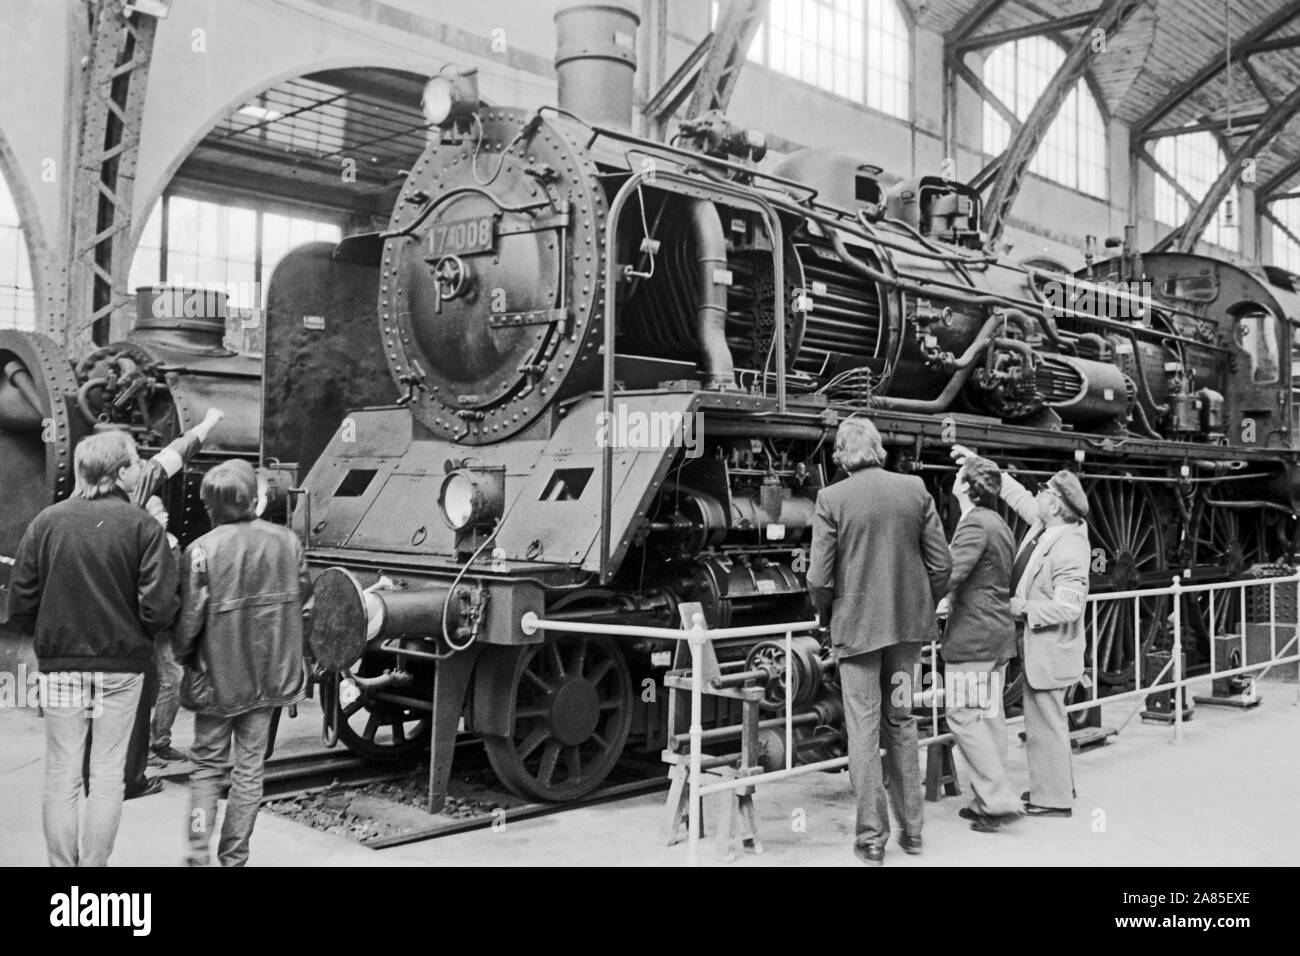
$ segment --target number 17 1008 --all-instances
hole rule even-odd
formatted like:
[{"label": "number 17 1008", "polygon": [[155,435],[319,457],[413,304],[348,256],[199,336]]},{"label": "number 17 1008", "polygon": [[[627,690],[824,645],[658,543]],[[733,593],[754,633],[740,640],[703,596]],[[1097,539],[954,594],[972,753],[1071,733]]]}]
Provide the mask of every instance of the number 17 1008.
[{"label": "number 17 1008", "polygon": [[453,255],[462,255],[490,251],[494,248],[496,217],[490,215],[472,219],[454,220],[435,224],[429,234],[430,253],[435,256]]}]

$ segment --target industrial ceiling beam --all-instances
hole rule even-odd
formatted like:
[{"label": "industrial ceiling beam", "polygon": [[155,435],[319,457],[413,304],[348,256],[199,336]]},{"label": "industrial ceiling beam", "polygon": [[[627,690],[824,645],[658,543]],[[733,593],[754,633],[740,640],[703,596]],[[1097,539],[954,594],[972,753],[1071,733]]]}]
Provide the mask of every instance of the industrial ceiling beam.
[{"label": "industrial ceiling beam", "polygon": [[1300,3],[1291,2],[1285,5],[1228,46],[1226,53],[1218,54],[1208,60],[1190,77],[1170,90],[1165,97],[1134,124],[1133,131],[1139,138],[1181,104],[1198,89],[1221,72],[1228,61],[1239,61],[1255,52],[1263,52],[1265,43],[1271,35],[1283,26],[1300,16]]},{"label": "industrial ceiling beam", "polygon": [[946,44],[955,51],[956,46],[974,35],[996,12],[1006,4],[1007,0],[980,0],[953,28],[946,37]]},{"label": "industrial ceiling beam", "polygon": [[672,116],[691,93],[698,78],[700,64],[713,41],[714,33],[710,32],[695,48],[647,103],[645,109],[655,139],[662,140]]},{"label": "industrial ceiling beam", "polygon": [[981,77],[977,74],[958,57],[954,57],[950,64],[953,70],[974,89],[977,94],[984,100],[990,104],[1011,127],[1013,134],[1021,130],[1022,122],[1012,109],[983,82]]},{"label": "industrial ceiling beam", "polygon": [[1239,175],[1244,161],[1255,158],[1264,150],[1300,110],[1300,87],[1296,87],[1240,145],[1230,158],[1224,168],[1206,193],[1190,211],[1184,223],[1160,242],[1154,251],[1170,248],[1180,252],[1190,252]]},{"label": "industrial ceiling beam", "polygon": [[116,330],[110,328],[110,315],[130,298],[126,291],[132,250],[129,245],[133,191],[146,85],[157,22],[153,16],[140,13],[126,14],[124,0],[103,0],[92,8],[91,47],[83,69],[82,103],[72,189],[68,312],[64,319],[64,342],[69,346],[89,330],[95,342],[105,344]]},{"label": "industrial ceiling beam", "polygon": [[1294,177],[1300,173],[1300,156],[1288,163],[1276,174],[1258,187],[1258,195],[1265,201],[1275,198],[1277,193]]},{"label": "industrial ceiling beam", "polygon": [[1246,132],[1242,127],[1252,127],[1263,121],[1269,113],[1266,112],[1255,112],[1221,119],[1207,120],[1181,126],[1161,127],[1147,131],[1139,139],[1147,141],[1201,131],[1220,132]]},{"label": "industrial ceiling beam", "polygon": [[768,0],[728,0],[720,10],[715,27],[694,49],[648,101],[644,110],[653,138],[662,140],[674,115],[690,97],[685,118],[694,118],[712,109],[725,111],[753,40],[767,12]]},{"label": "industrial ceiling beam", "polygon": [[1266,209],[1262,211],[1262,215],[1269,220],[1293,243],[1300,249],[1300,236],[1297,236],[1296,232],[1289,227],[1270,211]]},{"label": "industrial ceiling beam", "polygon": [[1091,10],[1068,16],[1056,18],[986,34],[970,35],[952,44],[953,50],[960,55],[976,50],[997,46],[1007,42],[1038,36],[1049,35],[1088,26],[1096,16],[1098,10]]},{"label": "industrial ceiling beam", "polygon": [[1029,165],[1048,130],[1075,84],[1084,73],[1092,50],[1093,38],[1099,29],[1106,37],[1112,37],[1121,30],[1129,18],[1141,4],[1133,4],[1128,0],[1108,0],[1097,9],[1091,22],[1074,42],[1061,65],[1042,92],[1020,129],[1013,133],[1007,147],[1004,161],[985,201],[983,228],[986,234],[986,246],[991,249],[996,245]]},{"label": "industrial ceiling beam", "polygon": [[686,112],[686,118],[696,118],[712,110],[725,111],[728,105],[751,45],[768,10],[768,0],[727,0],[720,10],[713,38],[700,64],[700,68]]},{"label": "industrial ceiling beam", "polygon": [[1145,162],[1159,175],[1166,180],[1183,199],[1187,202],[1190,207],[1196,204],[1197,198],[1191,194],[1189,190],[1178,181],[1176,177],[1148,151],[1144,148],[1140,148],[1137,153],[1138,158]]}]

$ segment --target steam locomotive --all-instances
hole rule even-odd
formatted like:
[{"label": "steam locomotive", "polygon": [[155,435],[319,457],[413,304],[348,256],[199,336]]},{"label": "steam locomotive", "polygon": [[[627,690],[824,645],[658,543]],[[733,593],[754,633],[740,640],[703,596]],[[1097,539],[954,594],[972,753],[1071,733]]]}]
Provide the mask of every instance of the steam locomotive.
[{"label": "steam locomotive", "polygon": [[[292,517],[315,575],[316,609],[311,641],[331,732],[353,751],[379,761],[431,750],[431,806],[443,803],[458,733],[481,735],[493,770],[513,792],[542,801],[575,800],[602,784],[626,748],[662,749],[665,699],[640,692],[665,670],[671,645],[522,628],[527,611],[548,619],[677,627],[680,604],[699,601],[712,628],[810,617],[804,577],[815,494],[835,476],[830,454],[839,420],[869,414],[885,438],[891,468],[923,475],[951,524],[949,444],[971,444],[1031,482],[1064,466],[1077,468],[1091,500],[1094,592],[1226,579],[1293,553],[1297,491],[1290,325],[1300,312],[1294,278],[1183,253],[1139,254],[1133,245],[1075,275],[1007,263],[982,250],[979,193],[959,182],[932,176],[896,179],[849,150],[805,150],[762,170],[763,138],[713,113],[682,124],[670,145],[631,134],[636,5],[565,3],[556,15],[558,105],[523,111],[478,103],[471,73],[443,72],[425,90],[435,134],[405,181],[386,233],[312,251],[278,270],[270,285],[264,451],[313,416],[293,384],[325,395],[386,366],[389,402],[347,411],[296,489]],[[1132,681],[1135,661],[1166,641],[1169,600],[1152,597],[1134,617],[1108,608],[1087,625],[1104,687]],[[807,726],[835,726],[838,696],[827,649],[812,636],[795,641],[797,684],[769,687],[769,705],[817,715]],[[1190,663],[1208,652],[1208,635],[1240,624],[1237,607],[1207,608],[1189,596],[1183,614],[1197,636]],[[784,645],[746,642],[719,647],[721,658],[781,665]],[[368,296],[377,314],[377,336],[356,324]],[[21,386],[10,376],[0,386],[0,417]]]},{"label": "steam locomotive", "polygon": [[[479,105],[468,74],[443,73],[425,93],[440,130],[409,174],[378,253],[379,346],[400,396],[390,405],[351,412],[306,478],[296,521],[317,574],[314,650],[323,667],[348,676],[337,685],[340,739],[376,759],[431,747],[435,805],[444,791],[457,732],[481,734],[493,769],[511,790],[537,800],[575,800],[600,785],[626,746],[662,747],[662,704],[637,692],[665,666],[664,645],[522,630],[525,611],[556,620],[675,626],[680,603],[700,601],[712,627],[808,618],[803,572],[816,491],[834,477],[829,457],[838,420],[868,413],[884,435],[893,467],[925,475],[946,509],[947,446],[955,439],[976,446],[1031,479],[1065,465],[1078,468],[1093,501],[1094,591],[1223,578],[1291,552],[1296,494],[1290,326],[1300,302],[1285,281],[1197,255],[1124,253],[1072,276],[1008,264],[981,251],[978,192],[937,176],[892,181],[863,157],[845,151],[805,150],[761,171],[762,138],[713,113],[682,125],[672,145],[630,134],[636,12],[620,4],[567,4],[557,13],[559,105],[531,111]],[[1152,598],[1139,618],[1106,610],[1096,623],[1100,682],[1114,687],[1131,680],[1135,658],[1163,641],[1170,607]],[[833,669],[816,638],[800,639],[796,709],[834,711]],[[780,647],[737,646],[721,652],[753,661],[783,657]],[[1189,600],[1188,612],[1204,636],[1208,611]]]}]

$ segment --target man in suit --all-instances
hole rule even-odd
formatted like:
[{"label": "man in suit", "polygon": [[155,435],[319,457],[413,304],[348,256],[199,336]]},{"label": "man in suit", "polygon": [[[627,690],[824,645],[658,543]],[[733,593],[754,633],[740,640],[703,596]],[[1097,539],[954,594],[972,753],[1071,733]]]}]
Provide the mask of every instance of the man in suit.
[{"label": "man in suit", "polygon": [[[1025,681],[1024,714],[1030,785],[1025,804],[1026,815],[1066,817],[1072,816],[1073,778],[1064,692],[1083,676],[1085,643],[1083,614],[1089,589],[1090,542],[1085,522],[1090,509],[1078,477],[1064,469],[1051,476],[1034,496],[1012,477],[1003,473],[1000,495],[1031,527],[1017,556],[1012,575],[1012,614],[1023,628]],[[954,444],[952,456],[963,464],[975,457],[969,449]]]},{"label": "man in suit", "polygon": [[935,605],[947,591],[951,562],[932,498],[920,478],[884,471],[885,454],[879,433],[869,419],[853,418],[840,423],[832,459],[850,475],[818,492],[814,514],[812,552],[807,578],[810,596],[821,620],[829,623],[842,691],[849,748],[849,769],[857,800],[855,852],[864,862],[881,865],[890,828],[879,747],[885,746],[889,773],[889,799],[903,828],[899,843],[911,855],[921,851],[922,804],[917,731],[912,712],[912,685],[922,642],[936,636]]},{"label": "man in suit", "polygon": [[953,490],[962,512],[950,545],[952,568],[949,594],[940,605],[940,615],[948,615],[942,643],[947,724],[969,766],[973,800],[958,813],[972,822],[972,829],[991,833],[1020,815],[1020,805],[1006,773],[1006,732],[1001,700],[1007,663],[1016,654],[1016,632],[1011,610],[1011,576],[1015,543],[1007,524],[993,508],[1000,494],[1002,475],[997,466],[987,460],[972,458],[958,471]]}]

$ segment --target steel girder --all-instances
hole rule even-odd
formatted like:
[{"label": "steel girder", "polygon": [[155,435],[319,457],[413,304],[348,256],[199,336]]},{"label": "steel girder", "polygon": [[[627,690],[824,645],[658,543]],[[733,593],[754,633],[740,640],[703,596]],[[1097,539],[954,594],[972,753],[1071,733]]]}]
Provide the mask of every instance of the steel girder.
[{"label": "steel girder", "polygon": [[983,226],[986,234],[986,246],[991,249],[996,245],[1028,167],[1051,124],[1055,119],[1074,85],[1085,72],[1096,31],[1101,30],[1105,36],[1112,36],[1119,31],[1144,0],[1107,0],[1096,11],[1091,21],[1075,41],[1060,67],[1044,89],[1021,127],[1013,133],[1002,162],[985,202]]},{"label": "steel girder", "polygon": [[83,75],[82,103],[74,166],[67,313],[63,318],[65,345],[91,332],[95,341],[102,344],[110,339],[109,316],[128,299],[125,292],[130,264],[130,231],[133,192],[148,70],[157,24],[155,17],[141,14],[126,15],[124,0],[102,0],[94,7],[91,28],[91,47]]},{"label": "steel girder", "polygon": [[[1224,69],[1228,61],[1244,63],[1250,55],[1274,48],[1268,42],[1268,38],[1283,26],[1300,16],[1300,3],[1289,3],[1228,46],[1226,54],[1218,54],[1206,61],[1196,73],[1172,89],[1132,127],[1135,140],[1145,138],[1151,129],[1198,89]],[[1267,93],[1261,89],[1261,93],[1267,97]]]},{"label": "steel girder", "polygon": [[1224,168],[1206,193],[1191,209],[1184,223],[1166,236],[1152,248],[1154,252],[1170,248],[1180,252],[1191,252],[1219,205],[1227,195],[1238,175],[1244,161],[1255,157],[1264,150],[1300,110],[1300,87],[1297,87],[1254,129],[1231,156]]},{"label": "steel girder", "polygon": [[728,0],[721,8],[715,29],[705,37],[647,104],[646,113],[651,127],[657,138],[662,138],[671,116],[690,95],[685,118],[695,118],[711,110],[725,111],[757,31],[767,13],[768,0]]}]

